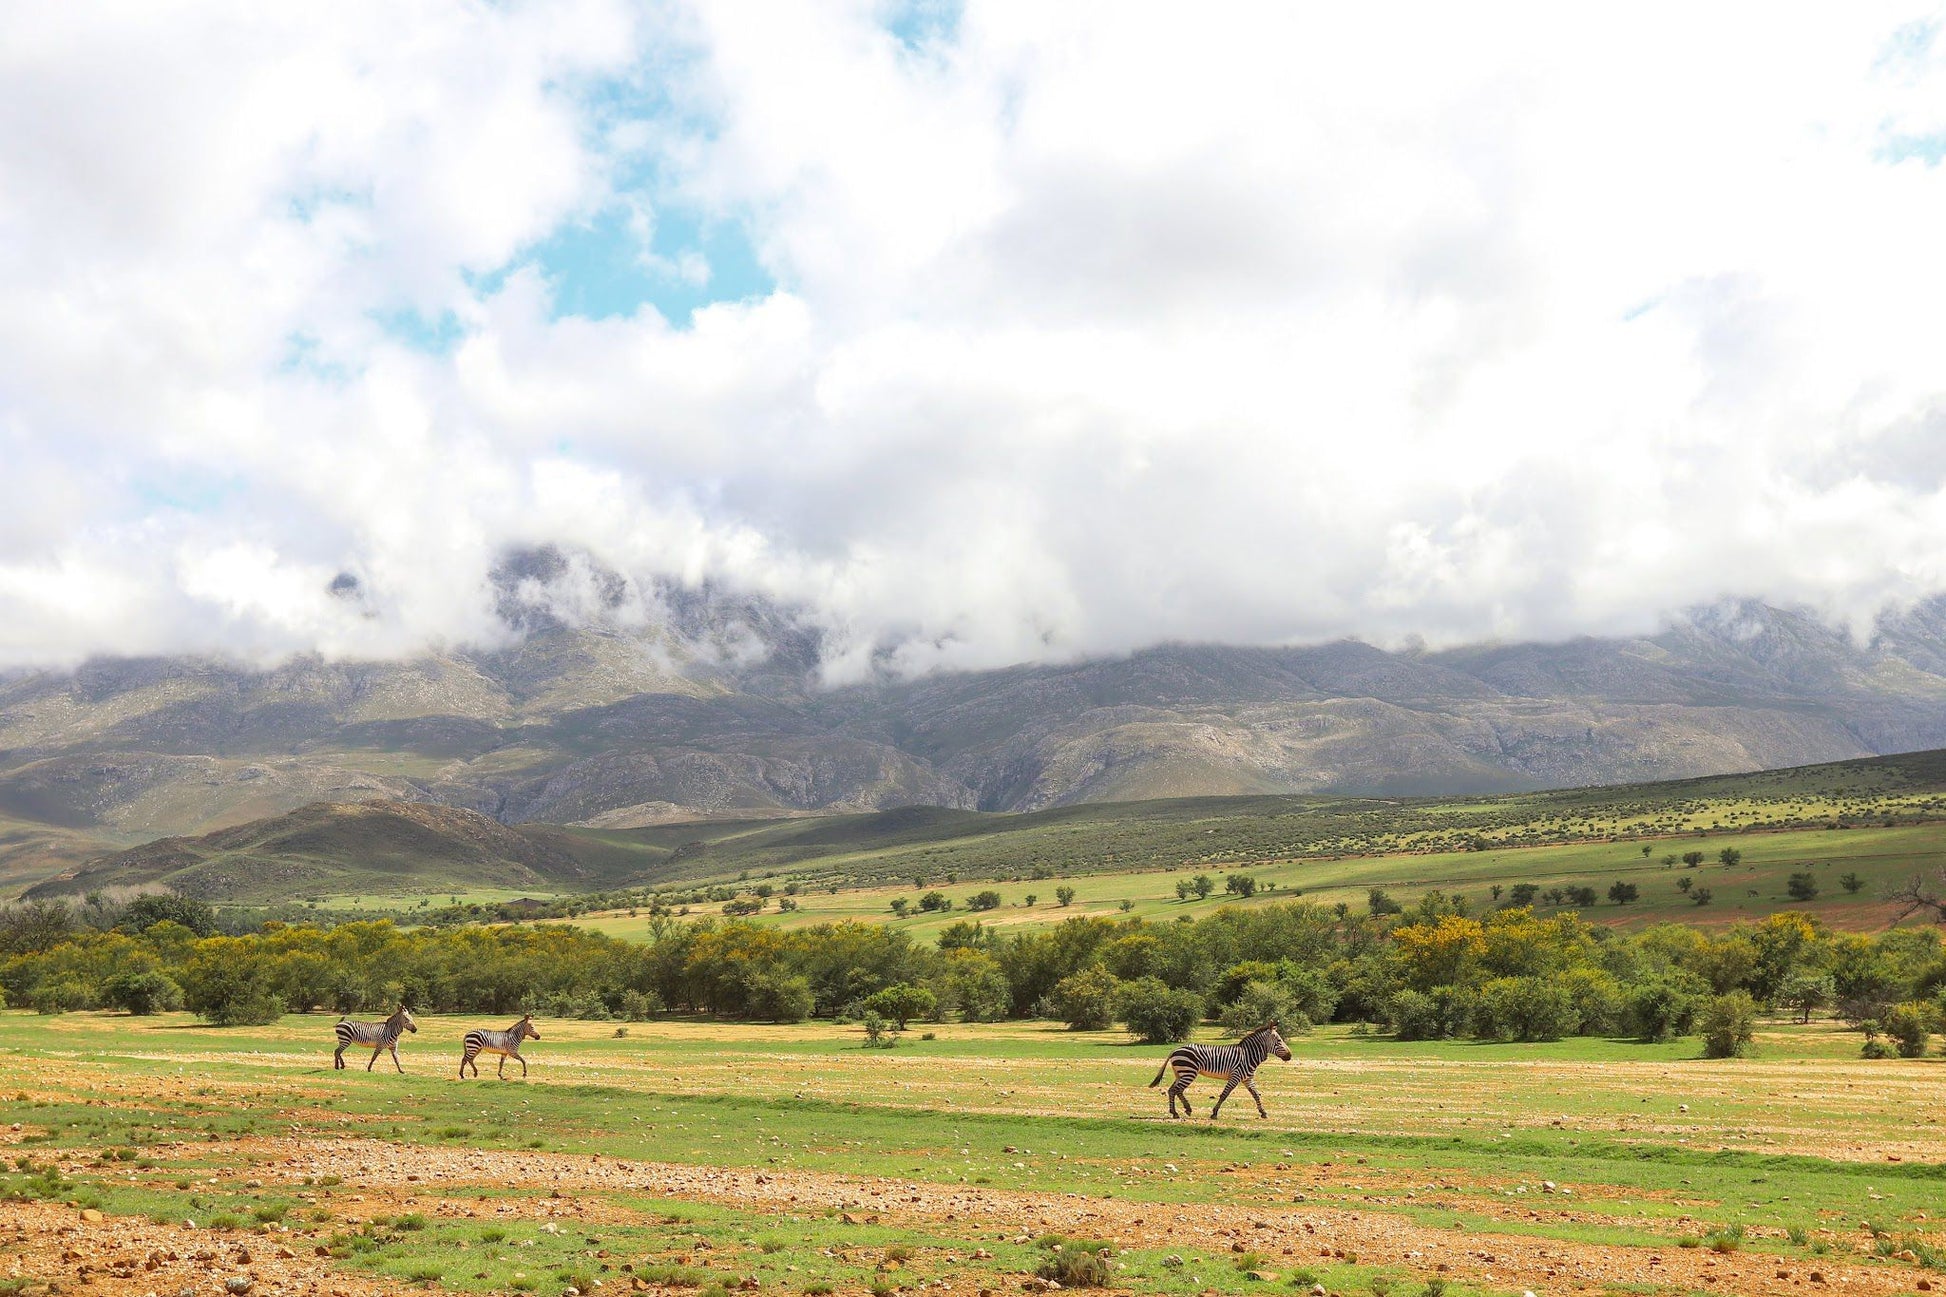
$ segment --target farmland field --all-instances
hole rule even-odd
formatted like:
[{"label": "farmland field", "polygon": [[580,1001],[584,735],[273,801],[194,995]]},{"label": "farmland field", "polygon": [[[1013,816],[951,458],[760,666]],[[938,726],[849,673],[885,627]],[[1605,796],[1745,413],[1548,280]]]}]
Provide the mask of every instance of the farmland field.
[{"label": "farmland field", "polygon": [[1755,1058],[1704,1062],[1694,1038],[1656,1046],[1586,1038],[1547,1044],[1404,1043],[1338,1026],[1294,1039],[1294,1064],[1269,1063],[1260,1081],[1271,1116],[1260,1122],[1241,1091],[1216,1124],[1203,1119],[1215,1088],[1198,1083],[1195,1121],[1167,1121],[1161,1089],[1145,1089],[1166,1049],[1040,1023],[915,1025],[892,1050],[866,1050],[856,1026],[541,1021],[528,1080],[455,1080],[459,1037],[480,1018],[425,1018],[401,1048],[408,1072],[330,1068],[331,1018],[289,1015],[269,1027],[208,1028],[187,1017],[7,1013],[0,1066],[8,1172],[0,1180],[5,1292],[210,1293],[247,1274],[253,1293],[363,1293],[425,1287],[459,1291],[757,1290],[805,1294],[1018,1291],[1053,1257],[1050,1235],[1114,1246],[1114,1287],[1149,1293],[1309,1292],[1407,1297],[1429,1293],[1906,1292],[1946,1282],[1946,1115],[1937,1102],[1946,1062],[1858,1059],[1858,1036],[1828,1024],[1763,1026]]}]

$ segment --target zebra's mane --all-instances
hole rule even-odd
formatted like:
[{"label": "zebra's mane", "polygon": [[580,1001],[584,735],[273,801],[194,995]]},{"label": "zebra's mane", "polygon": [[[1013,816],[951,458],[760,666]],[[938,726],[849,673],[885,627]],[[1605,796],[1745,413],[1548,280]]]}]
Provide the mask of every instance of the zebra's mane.
[{"label": "zebra's mane", "polygon": [[1277,1024],[1273,1022],[1248,1033],[1239,1040],[1239,1044],[1247,1042],[1258,1037],[1277,1030]]}]

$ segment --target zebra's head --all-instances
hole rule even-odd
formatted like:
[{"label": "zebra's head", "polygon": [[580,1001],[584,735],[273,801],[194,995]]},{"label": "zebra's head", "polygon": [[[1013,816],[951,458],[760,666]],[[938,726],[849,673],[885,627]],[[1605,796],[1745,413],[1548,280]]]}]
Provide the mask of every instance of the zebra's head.
[{"label": "zebra's head", "polygon": [[532,1015],[528,1014],[523,1017],[517,1029],[526,1036],[536,1040],[541,1038],[537,1028],[533,1024]]},{"label": "zebra's head", "polygon": [[1271,1054],[1284,1061],[1291,1061],[1292,1053],[1278,1029],[1278,1024],[1274,1021],[1252,1033],[1252,1036],[1262,1037]]},{"label": "zebra's head", "polygon": [[416,1034],[417,1030],[416,1022],[403,1002],[399,1008],[396,1016],[405,1030],[412,1032]]}]

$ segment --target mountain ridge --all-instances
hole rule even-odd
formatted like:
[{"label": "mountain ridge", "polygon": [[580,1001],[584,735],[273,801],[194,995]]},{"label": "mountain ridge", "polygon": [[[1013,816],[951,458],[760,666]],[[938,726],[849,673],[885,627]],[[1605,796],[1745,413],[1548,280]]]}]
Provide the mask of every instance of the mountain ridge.
[{"label": "mountain ridge", "polygon": [[1262,793],[1460,794],[1656,780],[1789,766],[1946,746],[1946,598],[1886,619],[1864,645],[1802,612],[1743,600],[1693,612],[1653,636],[1393,652],[1352,639],[1297,648],[1164,644],[1119,657],[823,687],[814,679],[822,642],[786,609],[705,590],[663,600],[668,618],[635,624],[567,621],[533,593],[546,564],[522,574],[507,645],[392,662],[333,662],[312,656],[262,670],[198,658],[94,660],[70,672],[17,672],[0,680],[0,884],[159,837],[202,834],[322,801],[419,801],[467,809],[505,824],[552,822],[619,828],[706,817],[862,812],[909,804],[1011,812],[1103,800]]}]

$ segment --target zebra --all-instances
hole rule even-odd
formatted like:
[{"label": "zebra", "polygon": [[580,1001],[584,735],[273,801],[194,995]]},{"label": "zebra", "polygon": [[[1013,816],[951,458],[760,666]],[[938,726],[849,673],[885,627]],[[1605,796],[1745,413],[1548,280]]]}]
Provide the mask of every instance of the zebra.
[{"label": "zebra", "polygon": [[402,1075],[403,1069],[398,1057],[397,1042],[404,1031],[417,1032],[417,1025],[402,1002],[397,1011],[382,1022],[355,1022],[342,1018],[336,1023],[335,1032],[338,1043],[334,1055],[334,1070],[345,1069],[343,1054],[353,1044],[372,1047],[374,1052],[367,1068],[370,1072],[379,1054],[389,1049],[397,1069]]},{"label": "zebra", "polygon": [[507,1057],[512,1057],[521,1063],[523,1079],[527,1073],[527,1066],[518,1049],[524,1038],[540,1039],[540,1034],[533,1024],[531,1014],[527,1014],[509,1029],[502,1031],[476,1029],[467,1033],[463,1041],[463,1055],[459,1073],[461,1080],[465,1078],[468,1065],[472,1065],[474,1077],[478,1076],[477,1057],[481,1052],[500,1055],[498,1074],[504,1079],[504,1065]]},{"label": "zebra", "polygon": [[1256,1071],[1270,1054],[1288,1062],[1292,1055],[1275,1021],[1248,1034],[1234,1045],[1210,1046],[1182,1045],[1169,1054],[1149,1086],[1153,1088],[1160,1083],[1165,1073],[1174,1070],[1175,1078],[1168,1091],[1170,1115],[1177,1118],[1176,1103],[1181,1100],[1185,1115],[1194,1115],[1186,1097],[1186,1089],[1199,1075],[1226,1078],[1227,1083],[1209,1113],[1211,1121],[1216,1119],[1223,1103],[1239,1083],[1243,1084],[1256,1102],[1260,1118],[1268,1118],[1261,1097],[1252,1080]]}]

